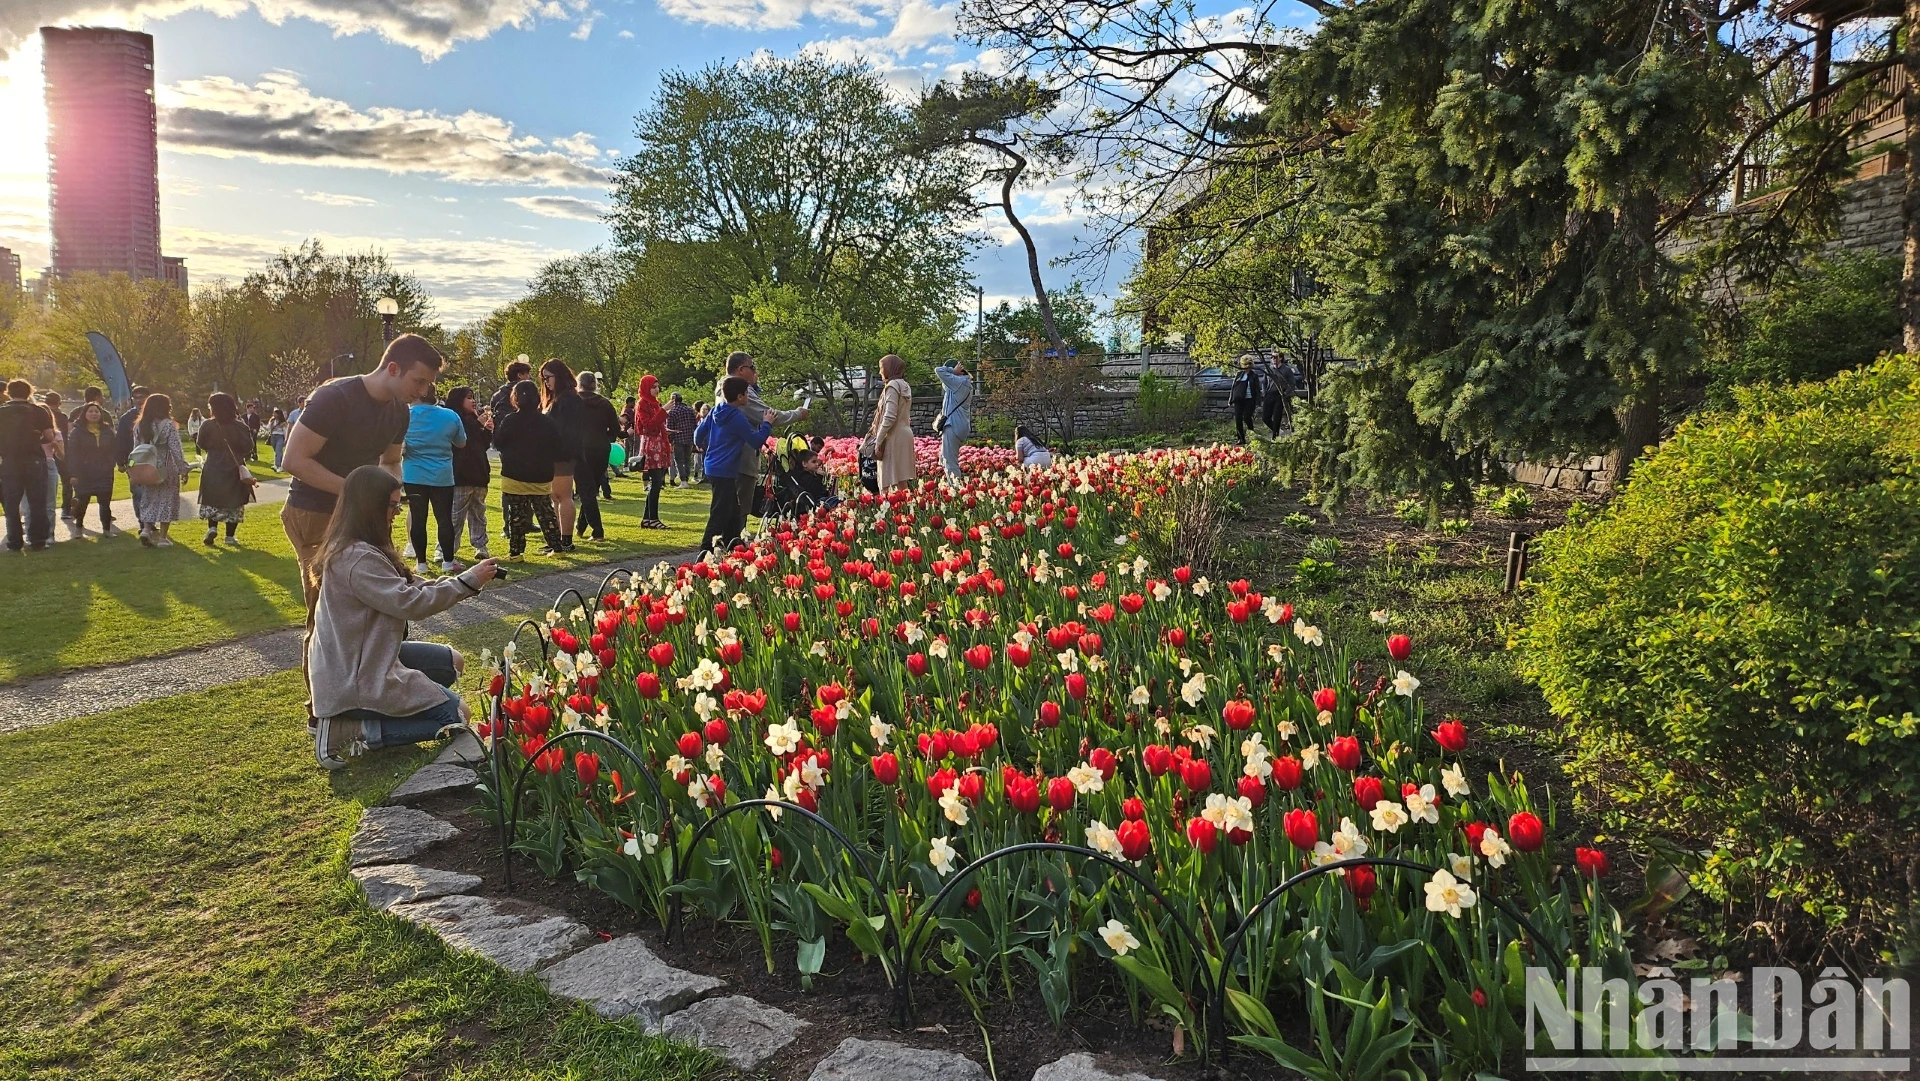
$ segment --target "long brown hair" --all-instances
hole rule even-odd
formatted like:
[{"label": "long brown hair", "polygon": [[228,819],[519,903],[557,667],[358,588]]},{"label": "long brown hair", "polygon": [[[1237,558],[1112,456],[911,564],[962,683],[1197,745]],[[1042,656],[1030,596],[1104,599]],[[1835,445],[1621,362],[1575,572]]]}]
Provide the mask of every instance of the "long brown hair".
[{"label": "long brown hair", "polygon": [[540,372],[542,376],[552,375],[554,379],[554,386],[552,390],[547,389],[543,378],[540,385],[543,409],[550,408],[557,397],[564,394],[577,393],[577,380],[575,375],[565,362],[557,358],[551,358],[541,365]]},{"label": "long brown hair", "polygon": [[154,436],[154,427],[160,419],[171,419],[171,401],[168,395],[161,393],[152,393],[144,400],[136,420],[136,433],[141,442],[150,442]]},{"label": "long brown hair", "polygon": [[387,557],[402,575],[411,579],[411,572],[394,547],[392,536],[392,519],[388,513],[392,494],[402,489],[401,481],[380,465],[364,465],[349,473],[342,488],[317,561],[319,576],[323,577],[333,560],[359,541],[370,544]]}]

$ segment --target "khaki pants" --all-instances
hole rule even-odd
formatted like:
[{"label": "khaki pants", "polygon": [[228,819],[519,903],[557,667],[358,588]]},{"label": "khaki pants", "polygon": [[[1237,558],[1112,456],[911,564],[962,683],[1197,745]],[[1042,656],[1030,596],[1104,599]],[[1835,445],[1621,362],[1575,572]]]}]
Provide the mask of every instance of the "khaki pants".
[{"label": "khaki pants", "polygon": [[308,715],[312,716],[310,680],[307,664],[307,646],[312,634],[319,587],[317,561],[331,518],[331,513],[311,511],[284,505],[280,514],[284,530],[294,549],[300,570],[305,600],[306,614],[302,645],[302,665],[303,681],[308,689]]}]

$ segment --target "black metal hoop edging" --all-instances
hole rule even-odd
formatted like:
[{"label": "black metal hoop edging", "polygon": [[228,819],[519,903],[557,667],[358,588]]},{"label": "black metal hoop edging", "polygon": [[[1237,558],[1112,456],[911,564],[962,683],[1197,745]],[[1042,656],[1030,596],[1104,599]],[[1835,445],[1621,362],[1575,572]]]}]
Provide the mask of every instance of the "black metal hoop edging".
[{"label": "black metal hoop edging", "polygon": [[[1204,944],[1158,889],[1140,872],[1128,863],[1088,847],[1045,841],[1023,843],[1004,847],[977,858],[959,869],[930,900],[917,920],[913,922],[900,956],[902,975],[896,987],[896,1011],[903,1024],[909,1019],[912,1008],[911,987],[913,954],[924,930],[937,915],[941,904],[961,884],[968,881],[984,867],[1007,857],[1025,852],[1049,851],[1089,857],[1121,872],[1148,892],[1173,921],[1176,928],[1194,949],[1198,964],[1196,969],[1207,1004],[1211,1004],[1217,996],[1206,969]],[[1203,1066],[1208,1062],[1209,1049],[1204,1042],[1201,1049]]]},{"label": "black metal hoop edging", "polygon": [[[1388,866],[1418,871],[1430,876],[1444,869],[1394,857],[1369,857],[1346,859],[1322,864],[1295,874],[1274,887],[1252,907],[1226,940],[1226,948],[1221,960],[1219,983],[1209,1004],[1209,1045],[1216,1041],[1223,1043],[1226,1039],[1225,1026],[1226,992],[1232,971],[1231,967],[1248,931],[1267,908],[1298,885],[1349,867]],[[1545,939],[1529,920],[1503,899],[1480,894],[1482,899],[1519,924],[1539,947],[1546,947]],[[1562,979],[1565,975],[1565,963],[1557,954],[1547,951]]]},{"label": "black metal hoop edging", "polygon": [[[530,618],[523,618],[504,645],[501,665],[502,685],[500,694],[494,698],[494,707],[491,719],[491,739],[482,743],[487,748],[493,795],[497,801],[503,799],[501,733],[504,717],[503,700],[513,689],[513,670],[515,666],[505,655],[507,646],[515,646],[523,632],[530,627],[536,631],[535,639],[541,649],[541,670],[545,669],[550,660],[549,643],[541,631],[544,625]],[[509,894],[512,890],[512,874],[506,805],[501,802],[499,826],[505,887]]]},{"label": "black metal hoop edging", "polygon": [[[852,856],[869,885],[870,892],[885,919],[889,938],[896,947],[902,941],[901,930],[895,921],[885,891],[863,852],[835,825],[815,812],[785,800],[753,799],[736,802],[711,815],[695,829],[688,841],[688,858],[685,864],[675,863],[676,874],[673,885],[677,887],[683,883],[682,872],[692,865],[692,857],[699,844],[718,822],[733,814],[752,809],[762,809],[795,813],[825,829],[832,838]],[[682,893],[676,888],[673,893],[671,914],[666,934],[669,940],[680,924],[682,913]]]},{"label": "black metal hoop edging", "polygon": [[[672,811],[657,780],[638,755],[622,741],[608,734],[594,729],[581,728],[567,731],[543,740],[531,753],[526,754],[513,786],[511,801],[501,807],[502,824],[503,862],[506,868],[505,879],[506,892],[512,893],[511,849],[517,830],[518,812],[526,780],[540,754],[576,737],[603,742],[613,747],[632,763],[653,793],[657,809],[661,815],[661,835],[663,839],[673,837],[673,820]],[[677,852],[669,852],[669,874],[677,881],[679,867]]]}]

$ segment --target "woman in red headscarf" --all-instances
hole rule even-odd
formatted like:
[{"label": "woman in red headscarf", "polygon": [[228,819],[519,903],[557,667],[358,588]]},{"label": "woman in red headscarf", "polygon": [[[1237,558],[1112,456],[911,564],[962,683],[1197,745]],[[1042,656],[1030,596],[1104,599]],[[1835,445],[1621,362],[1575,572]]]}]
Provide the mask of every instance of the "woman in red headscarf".
[{"label": "woman in red headscarf", "polygon": [[657,398],[658,379],[652,375],[645,375],[639,383],[639,398],[634,408],[632,428],[639,444],[640,467],[647,486],[646,500],[641,528],[661,529],[666,527],[659,517],[660,495],[671,460],[671,446],[666,429],[666,411]]}]

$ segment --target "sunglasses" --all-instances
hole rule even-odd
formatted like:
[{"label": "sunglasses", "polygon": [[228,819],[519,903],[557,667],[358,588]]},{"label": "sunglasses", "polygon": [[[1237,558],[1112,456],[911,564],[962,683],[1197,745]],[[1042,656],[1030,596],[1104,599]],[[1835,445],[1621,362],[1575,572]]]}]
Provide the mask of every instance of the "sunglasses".
[{"label": "sunglasses", "polygon": [[389,500],[389,515],[397,514],[404,506],[404,497]]}]

